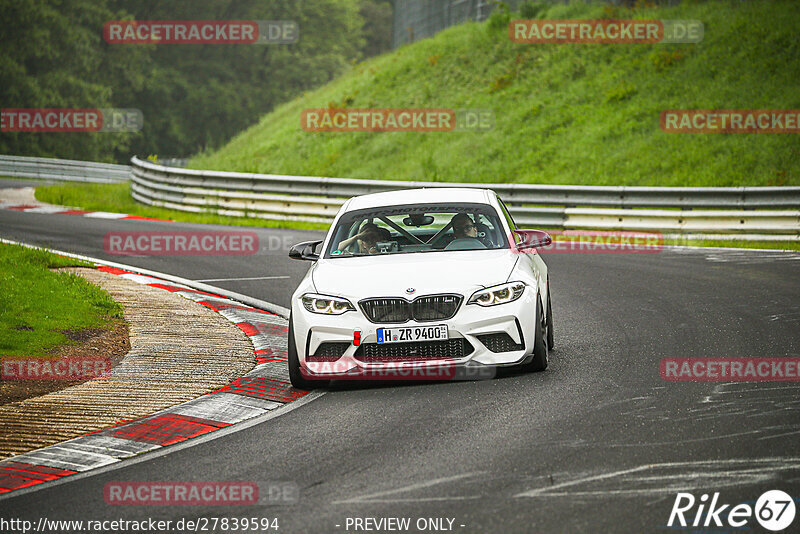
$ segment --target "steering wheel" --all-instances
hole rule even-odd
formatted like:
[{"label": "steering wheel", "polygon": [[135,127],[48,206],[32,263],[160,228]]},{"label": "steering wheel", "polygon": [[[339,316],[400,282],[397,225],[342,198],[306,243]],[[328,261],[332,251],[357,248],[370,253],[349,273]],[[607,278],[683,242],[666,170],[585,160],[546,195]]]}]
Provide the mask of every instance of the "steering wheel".
[{"label": "steering wheel", "polygon": [[470,250],[487,249],[487,247],[481,240],[476,238],[467,237],[465,238],[459,238],[455,239],[449,243],[443,250]]}]

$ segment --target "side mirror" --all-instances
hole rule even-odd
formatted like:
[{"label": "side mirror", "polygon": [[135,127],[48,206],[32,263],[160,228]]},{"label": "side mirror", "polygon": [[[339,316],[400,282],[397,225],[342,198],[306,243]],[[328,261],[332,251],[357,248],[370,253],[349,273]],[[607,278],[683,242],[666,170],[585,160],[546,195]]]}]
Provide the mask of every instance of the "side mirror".
[{"label": "side mirror", "polygon": [[322,239],[313,241],[301,242],[291,247],[288,254],[291,259],[302,260],[315,261],[319,259],[319,253],[314,252],[315,247],[322,243]]},{"label": "side mirror", "polygon": [[519,250],[524,250],[541,247],[549,246],[552,242],[551,236],[546,232],[538,230],[516,230],[512,232],[514,239],[516,248]]}]

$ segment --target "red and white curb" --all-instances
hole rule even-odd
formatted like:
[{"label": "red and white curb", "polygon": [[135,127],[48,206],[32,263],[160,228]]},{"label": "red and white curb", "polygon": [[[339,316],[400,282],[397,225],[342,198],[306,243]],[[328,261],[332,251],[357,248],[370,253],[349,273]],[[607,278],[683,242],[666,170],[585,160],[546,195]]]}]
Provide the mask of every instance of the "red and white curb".
[{"label": "red and white curb", "polygon": [[172,222],[170,220],[125,214],[97,211],[88,211],[52,205],[42,204],[28,204],[0,203],[0,209],[31,213],[45,214],[76,215],[92,218],[126,220]]},{"label": "red and white curb", "polygon": [[216,311],[237,325],[253,342],[257,364],[249,373],[216,391],[150,415],[60,443],[0,461],[0,495],[112,464],[127,458],[206,434],[267,413],[302,397],[309,392],[292,388],[288,379],[287,356],[287,320],[277,314],[245,305],[224,296],[191,288],[183,284],[104,265],[100,270],[146,285],[177,293]]}]

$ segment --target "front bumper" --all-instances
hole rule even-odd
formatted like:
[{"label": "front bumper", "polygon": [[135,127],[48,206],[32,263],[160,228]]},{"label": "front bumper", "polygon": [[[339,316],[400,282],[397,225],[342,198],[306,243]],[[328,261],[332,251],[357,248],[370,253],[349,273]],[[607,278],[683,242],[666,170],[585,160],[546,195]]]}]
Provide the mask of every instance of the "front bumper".
[{"label": "front bumper", "polygon": [[[306,376],[314,378],[346,378],[350,377],[442,379],[485,375],[493,367],[523,363],[531,358],[536,321],[536,289],[529,286],[521,298],[513,302],[490,307],[462,303],[456,315],[450,320],[426,322],[409,321],[402,324],[378,324],[370,322],[359,309],[336,316],[311,313],[305,309],[299,299],[293,299],[292,306],[293,329],[301,370]],[[462,357],[442,357],[424,353],[424,349],[412,359],[394,358],[389,361],[365,361],[363,345],[377,343],[377,329],[382,327],[413,326],[429,326],[439,324],[447,325],[449,339],[464,339],[467,349]],[[348,345],[341,356],[332,356],[323,361],[309,360],[308,355],[316,355],[322,343],[339,343]],[[512,340],[516,350],[493,352],[485,343],[487,334],[505,334]],[[353,342],[356,330],[360,332],[361,351]],[[490,344],[496,351],[498,346]]]}]

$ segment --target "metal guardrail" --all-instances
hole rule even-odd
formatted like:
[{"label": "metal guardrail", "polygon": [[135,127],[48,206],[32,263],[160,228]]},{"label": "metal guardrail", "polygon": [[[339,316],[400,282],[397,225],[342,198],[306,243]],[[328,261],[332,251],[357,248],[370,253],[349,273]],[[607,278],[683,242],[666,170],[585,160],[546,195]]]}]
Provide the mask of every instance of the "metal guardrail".
[{"label": "metal guardrail", "polygon": [[519,225],[570,229],[671,231],[677,232],[761,235],[784,235],[789,239],[797,239],[800,233],[800,187],[635,187],[421,182],[289,176],[173,168],[147,162],[134,157],[132,161],[132,196],[138,201],[146,204],[193,212],[208,212],[224,215],[321,222],[330,222],[345,200],[355,195],[419,187],[473,187],[494,189],[503,199]]},{"label": "metal guardrail", "polygon": [[72,160],[31,157],[0,155],[0,176],[41,179],[48,181],[56,180],[61,181],[73,181],[103,183],[109,183],[124,182],[130,180],[131,166]]},{"label": "metal guardrail", "polygon": [[131,181],[131,195],[139,202],[183,211],[284,220],[330,222],[345,200],[356,195],[410,188],[433,187],[447,188],[464,187],[492,188],[503,198],[515,219],[521,226],[546,228],[669,232],[699,236],[710,233],[719,238],[734,235],[741,239],[800,239],[800,187],[716,187],[712,188],[596,186],[421,182],[289,176],[186,169],[159,165],[133,157],[130,166],[70,160],[9,156],[0,156],[0,176],[105,183]]}]

